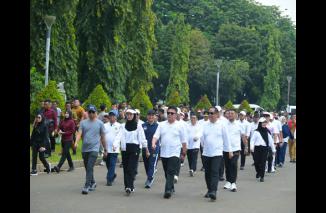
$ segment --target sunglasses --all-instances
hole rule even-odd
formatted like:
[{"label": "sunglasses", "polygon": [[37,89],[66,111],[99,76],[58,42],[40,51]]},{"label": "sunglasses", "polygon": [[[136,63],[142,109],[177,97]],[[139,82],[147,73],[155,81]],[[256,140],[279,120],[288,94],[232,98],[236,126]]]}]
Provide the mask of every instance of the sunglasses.
[{"label": "sunglasses", "polygon": [[212,115],[214,114],[214,112],[210,112],[207,114]]},{"label": "sunglasses", "polygon": [[167,112],[168,115],[173,115],[177,113],[171,112]]},{"label": "sunglasses", "polygon": [[88,111],[89,114],[94,113],[96,112],[93,111]]}]

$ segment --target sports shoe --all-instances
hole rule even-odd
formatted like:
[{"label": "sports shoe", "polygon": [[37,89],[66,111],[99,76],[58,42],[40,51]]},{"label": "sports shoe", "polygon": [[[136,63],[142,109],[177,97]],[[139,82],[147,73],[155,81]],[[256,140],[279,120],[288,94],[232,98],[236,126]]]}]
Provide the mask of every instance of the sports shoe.
[{"label": "sports shoe", "polygon": [[260,179],[260,182],[264,182],[264,178],[262,176]]},{"label": "sports shoe", "polygon": [[56,166],[54,166],[53,170],[58,173],[60,172],[60,169]]},{"label": "sports shoe", "polygon": [[182,164],[179,166],[183,167],[184,165],[184,163],[180,163]]},{"label": "sports shoe", "polygon": [[102,160],[99,165],[104,166],[105,164],[106,163]]},{"label": "sports shoe", "polygon": [[194,175],[194,171],[192,170],[190,170],[189,173],[192,178]]},{"label": "sports shoe", "polygon": [[94,181],[94,183],[92,183],[89,189],[89,191],[95,191],[97,185]]},{"label": "sports shoe", "polygon": [[176,184],[178,181],[178,176],[175,175],[174,178],[174,183]]},{"label": "sports shoe", "polygon": [[166,191],[164,194],[164,198],[169,199],[170,198],[172,193],[170,192],[172,191]]},{"label": "sports shoe", "polygon": [[126,188],[125,191],[127,196],[129,196],[131,192],[131,189],[130,188]]},{"label": "sports shoe", "polygon": [[82,190],[82,194],[88,194],[89,190],[89,186],[85,187],[83,187]]},{"label": "sports shoe", "polygon": [[108,186],[112,186],[112,182],[109,181],[108,180],[106,185]]},{"label": "sports shoe", "polygon": [[150,188],[150,181],[147,179],[145,183],[145,188]]},{"label": "sports shoe", "polygon": [[279,167],[282,168],[283,166],[282,162],[281,164],[280,162]]},{"label": "sports shoe", "polygon": [[207,191],[207,192],[204,196],[204,198],[209,198],[209,191]]},{"label": "sports shoe", "polygon": [[230,189],[231,187],[231,183],[227,181],[225,185],[224,184],[224,189]]},{"label": "sports shoe", "polygon": [[36,170],[34,170],[29,174],[32,176],[37,176],[38,174]]},{"label": "sports shoe", "polygon": [[241,165],[240,170],[244,170],[244,167],[242,166]]},{"label": "sports shoe", "polygon": [[205,171],[204,167],[202,167],[200,171]]},{"label": "sports shoe", "polygon": [[211,201],[215,201],[216,199],[216,193],[214,192],[209,193],[208,195],[211,200]]},{"label": "sports shoe", "polygon": [[47,174],[51,173],[52,172],[51,163],[48,163],[49,167],[50,168],[46,169]]},{"label": "sports shoe", "polygon": [[232,183],[230,189],[232,192],[236,192],[237,190],[236,184],[234,183]]},{"label": "sports shoe", "polygon": [[226,179],[224,177],[220,177],[219,180],[220,181],[224,181]]},{"label": "sports shoe", "polygon": [[256,175],[256,179],[259,179],[260,177],[258,173]]}]

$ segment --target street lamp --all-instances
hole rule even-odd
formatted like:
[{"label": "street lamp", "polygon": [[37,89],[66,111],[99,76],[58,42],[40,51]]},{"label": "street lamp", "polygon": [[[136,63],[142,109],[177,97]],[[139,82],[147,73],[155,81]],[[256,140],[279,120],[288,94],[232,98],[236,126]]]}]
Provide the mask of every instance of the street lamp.
[{"label": "street lamp", "polygon": [[222,63],[222,60],[221,59],[217,59],[216,61],[215,59],[215,63],[217,67],[217,81],[216,96],[216,106],[218,106],[219,102],[218,100],[220,99],[218,99],[219,95],[219,79],[220,67]]},{"label": "street lamp", "polygon": [[290,91],[290,83],[292,79],[292,77],[291,76],[287,76],[288,86],[288,107],[289,105]]},{"label": "street lamp", "polygon": [[50,16],[46,15],[44,18],[44,21],[47,27],[46,44],[46,63],[45,80],[45,86],[49,85],[48,84],[48,77],[49,61],[50,43],[51,28],[55,21],[56,17],[54,16]]}]

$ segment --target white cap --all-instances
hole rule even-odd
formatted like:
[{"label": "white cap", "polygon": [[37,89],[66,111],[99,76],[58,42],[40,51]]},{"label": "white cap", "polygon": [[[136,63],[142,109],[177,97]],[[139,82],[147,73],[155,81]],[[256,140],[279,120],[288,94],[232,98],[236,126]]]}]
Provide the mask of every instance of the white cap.
[{"label": "white cap", "polygon": [[265,111],[261,114],[265,115],[269,115],[270,116],[272,115],[268,112]]},{"label": "white cap", "polygon": [[128,109],[127,108],[126,113],[129,113],[136,114],[136,111],[132,109]]},{"label": "white cap", "polygon": [[222,109],[220,106],[215,106],[216,109],[220,112]]},{"label": "white cap", "polygon": [[246,115],[246,112],[245,111],[241,111],[240,114],[242,115]]},{"label": "white cap", "polygon": [[263,117],[261,117],[258,122],[267,122],[267,120]]},{"label": "white cap", "polygon": [[139,114],[140,114],[140,110],[139,109],[135,109],[135,112]]}]

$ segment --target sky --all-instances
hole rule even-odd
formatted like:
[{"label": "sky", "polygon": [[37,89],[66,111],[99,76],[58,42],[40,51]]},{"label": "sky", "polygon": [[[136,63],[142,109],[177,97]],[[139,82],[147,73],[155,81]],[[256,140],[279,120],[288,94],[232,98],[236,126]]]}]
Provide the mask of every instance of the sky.
[{"label": "sky", "polygon": [[[296,21],[296,0],[255,0],[255,1],[268,6],[275,5],[280,7],[280,11],[281,10],[283,15],[288,15],[294,23],[295,25]],[[285,10],[286,9],[288,10]]]}]

